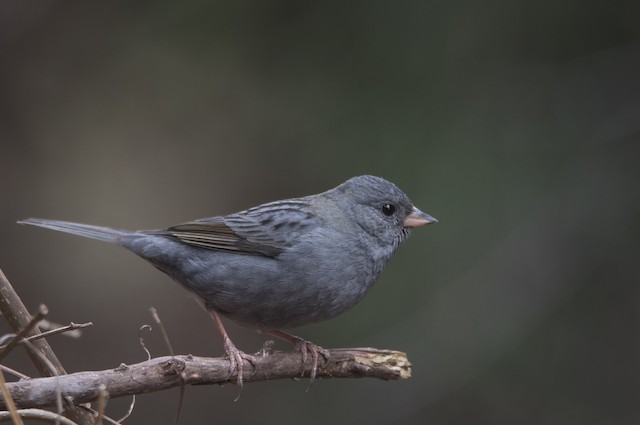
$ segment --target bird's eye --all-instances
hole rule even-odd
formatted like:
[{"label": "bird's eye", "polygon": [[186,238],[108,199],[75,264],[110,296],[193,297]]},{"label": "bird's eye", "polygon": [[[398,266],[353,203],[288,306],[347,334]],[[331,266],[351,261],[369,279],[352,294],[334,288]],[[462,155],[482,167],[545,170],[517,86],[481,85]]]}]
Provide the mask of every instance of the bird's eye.
[{"label": "bird's eye", "polygon": [[396,208],[394,205],[390,204],[384,204],[382,207],[382,211],[384,215],[389,216],[393,215],[395,213],[396,209]]}]

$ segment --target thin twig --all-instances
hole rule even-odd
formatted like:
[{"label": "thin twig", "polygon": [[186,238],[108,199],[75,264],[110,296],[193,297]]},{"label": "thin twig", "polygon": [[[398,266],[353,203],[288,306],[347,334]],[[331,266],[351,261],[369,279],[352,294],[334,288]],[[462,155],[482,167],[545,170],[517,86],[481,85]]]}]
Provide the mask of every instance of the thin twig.
[{"label": "thin twig", "polygon": [[[66,326],[61,324],[45,319],[38,324],[38,328],[39,328],[41,332],[45,333],[49,331],[58,329]],[[64,335],[71,338],[76,339],[80,338],[82,336],[82,332],[79,328],[67,332],[65,331]],[[71,325],[76,325],[75,323],[71,322]],[[80,326],[83,327],[85,326]]]},{"label": "thin twig", "polygon": [[41,363],[46,367],[49,372],[50,376],[57,376],[57,368],[45,355],[35,348],[33,344],[29,341],[23,339],[23,344],[33,351],[38,358]]},{"label": "thin twig", "polygon": [[139,343],[148,356],[147,360],[151,360],[152,357],[144,342],[144,340],[142,336],[142,331],[145,330],[151,331],[152,327],[150,325],[144,324],[138,331],[138,333]]},{"label": "thin twig", "polygon": [[7,387],[3,372],[0,370],[0,392],[5,403],[9,411],[10,417],[13,423],[17,425],[24,425],[22,419],[19,414],[16,406],[9,390]]},{"label": "thin twig", "polygon": [[[94,417],[97,417],[98,413],[99,412],[86,405],[80,405],[77,407],[79,407],[84,410],[91,413]],[[121,422],[113,419],[105,415],[104,414],[102,419],[110,424],[115,425],[121,425]]]},{"label": "thin twig", "polygon": [[0,370],[21,379],[30,379],[30,377],[4,365],[0,365]]},{"label": "thin twig", "polygon": [[132,401],[128,410],[125,414],[125,415],[121,417],[118,421],[120,423],[127,419],[132,413],[134,409],[136,401],[136,398],[135,393],[132,397]]},{"label": "thin twig", "polygon": [[0,344],[2,344],[2,346],[6,345],[5,342],[8,341],[9,341],[15,337],[17,335],[14,333],[8,333],[10,334],[5,334],[0,337]]},{"label": "thin twig", "polygon": [[98,389],[99,396],[97,406],[97,416],[95,421],[95,425],[102,425],[103,418],[108,396],[105,385],[101,384]]},{"label": "thin twig", "polygon": [[[2,271],[0,269],[0,310],[11,327],[16,333],[25,328],[31,319],[31,316],[12,286]],[[42,376],[52,376],[58,374],[64,374],[66,372],[55,354],[45,339],[34,341],[34,346],[55,366],[56,373],[52,373],[51,369],[43,364],[38,355],[31,349],[27,350],[32,361]],[[31,330],[33,335],[39,334],[39,330],[35,328]]]},{"label": "thin twig", "polygon": [[[31,320],[31,316],[20,298],[3,272],[0,269],[0,311],[15,333],[18,333],[28,325]],[[57,375],[62,375],[66,373],[65,369],[45,339],[39,339],[30,343],[26,342],[27,352],[33,363],[41,375],[51,377]],[[82,425],[93,424],[93,418],[87,413],[71,405],[68,412],[69,416]],[[35,335],[41,333],[37,327],[31,330],[28,336]],[[43,359],[47,359],[46,363]]]},{"label": "thin twig", "polygon": [[175,425],[179,425],[185,396],[186,389],[186,385],[185,381],[186,381],[184,374],[181,374],[181,382],[180,391],[177,410],[174,423]]},{"label": "thin twig", "polygon": [[[62,327],[43,332],[39,334],[31,336],[24,338],[17,339],[15,334],[8,334],[3,336],[3,338],[12,338],[12,342],[4,345],[0,346],[0,350],[2,350],[4,350],[11,345],[13,341],[17,340],[16,344],[21,344],[25,341],[32,341],[67,332],[72,332],[79,329],[88,327],[94,324],[91,322],[77,324],[72,322],[70,324]],[[0,360],[2,357],[2,353],[0,352]]]},{"label": "thin twig", "polygon": [[63,333],[71,333],[79,329],[85,328],[90,326],[94,326],[92,322],[80,323],[76,323],[72,322],[68,325],[64,326],[54,329],[40,333],[39,335],[35,335],[25,338],[25,340],[33,341],[38,339],[47,337]]},{"label": "thin twig", "polygon": [[152,316],[158,325],[162,334],[165,344],[171,356],[173,356],[174,352],[167,333],[155,307],[151,307],[150,310]]},{"label": "thin twig", "polygon": [[48,309],[45,304],[40,304],[39,309],[35,316],[32,316],[26,326],[18,332],[14,338],[6,345],[3,348],[0,352],[0,361],[20,342],[24,340],[24,337],[30,333],[35,327],[48,313]]},{"label": "thin twig", "polygon": [[[78,425],[77,423],[67,418],[52,412],[44,410],[31,408],[33,409],[22,409],[17,411],[19,418],[32,419],[48,422],[57,422],[63,425]],[[4,422],[8,419],[14,419],[10,416],[10,412],[0,411],[0,422]],[[21,419],[20,420],[19,424],[22,424]]]},{"label": "thin twig", "polygon": [[[164,339],[165,344],[171,356],[174,356],[174,352],[167,333],[157,311],[156,307],[151,307],[150,311],[154,319],[160,328],[162,334]],[[182,384],[180,388],[180,392],[177,411],[174,423],[175,425],[179,425],[183,405],[184,401],[185,391],[185,378],[184,374],[181,374]]]}]

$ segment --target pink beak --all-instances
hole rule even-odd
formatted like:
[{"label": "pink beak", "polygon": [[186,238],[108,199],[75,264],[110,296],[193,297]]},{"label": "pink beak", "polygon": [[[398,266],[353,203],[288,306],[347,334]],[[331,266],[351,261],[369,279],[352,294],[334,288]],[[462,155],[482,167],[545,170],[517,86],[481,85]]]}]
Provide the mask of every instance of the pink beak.
[{"label": "pink beak", "polygon": [[421,211],[414,206],[412,211],[405,219],[403,223],[404,227],[412,228],[419,227],[430,224],[439,222],[437,219]]}]

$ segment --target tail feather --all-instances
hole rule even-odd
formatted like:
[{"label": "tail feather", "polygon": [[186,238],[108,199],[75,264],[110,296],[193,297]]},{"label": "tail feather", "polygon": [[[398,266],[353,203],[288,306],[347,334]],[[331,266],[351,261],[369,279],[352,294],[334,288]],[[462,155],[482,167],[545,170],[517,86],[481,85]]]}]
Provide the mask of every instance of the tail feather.
[{"label": "tail feather", "polygon": [[128,234],[129,232],[122,230],[118,230],[105,227],[96,226],[70,222],[35,218],[31,218],[19,221],[16,223],[36,226],[77,235],[98,240],[115,244],[120,244],[120,240],[122,236]]}]

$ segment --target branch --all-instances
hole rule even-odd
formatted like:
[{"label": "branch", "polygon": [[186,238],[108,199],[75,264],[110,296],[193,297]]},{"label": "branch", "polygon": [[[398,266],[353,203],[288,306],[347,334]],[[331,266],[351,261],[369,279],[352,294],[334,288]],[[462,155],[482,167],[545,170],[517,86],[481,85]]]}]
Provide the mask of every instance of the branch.
[{"label": "branch", "polygon": [[[40,335],[39,329],[35,326],[31,327],[32,318],[22,301],[15,291],[4,273],[0,269],[0,311],[14,331],[18,335],[23,335],[27,337],[32,337]],[[15,341],[23,341],[29,356],[41,375],[55,378],[56,375],[62,375],[66,373],[65,369],[45,339],[41,338],[30,342],[16,336]],[[70,406],[66,413],[79,424],[88,424],[93,423],[91,416],[84,411],[76,407]],[[54,401],[51,405],[55,405],[57,401],[56,392],[54,392]],[[6,352],[11,347],[4,347]]]},{"label": "branch", "polygon": [[[26,409],[22,410],[18,410],[16,413],[20,418],[29,419],[33,419],[45,422],[54,423],[59,423],[63,425],[77,425],[76,423],[62,416],[55,413],[43,410],[37,409]],[[0,412],[0,423],[6,419],[13,419],[8,412]]]},{"label": "branch", "polygon": [[[32,318],[28,311],[2,271],[0,269],[0,310],[16,334],[28,326]],[[51,370],[40,358],[31,348],[26,348],[32,361],[40,373],[45,376],[52,376],[66,373],[62,365],[48,343],[43,338],[33,342],[36,349],[55,366],[55,370]],[[32,328],[26,336],[40,335],[40,331],[36,328]]]},{"label": "branch", "polygon": [[[236,372],[229,374],[229,360],[222,358],[206,358],[187,355],[161,357],[132,365],[121,365],[115,369],[100,371],[81,372],[53,377],[24,380],[6,384],[18,407],[40,408],[54,406],[56,402],[56,394],[62,393],[64,398],[76,404],[94,401],[99,399],[101,384],[111,398],[158,391],[187,384],[196,385],[236,383]],[[411,376],[410,364],[405,353],[395,351],[370,348],[361,348],[349,349],[329,349],[330,356],[325,365],[318,370],[317,378],[358,378],[367,377],[389,380],[407,379]],[[299,352],[275,352],[268,355],[256,357],[256,371],[246,362],[245,382],[291,378],[308,377],[312,366],[308,363],[301,369],[301,356]],[[3,400],[0,404],[5,409]]]},{"label": "branch", "polygon": [[[2,347],[0,351],[0,361],[20,342],[24,340],[25,335],[29,334],[32,330],[48,313],[48,308],[42,304],[39,306],[39,310],[37,314],[31,318],[27,325],[16,334],[9,343]],[[34,335],[32,338],[40,335]]]}]

